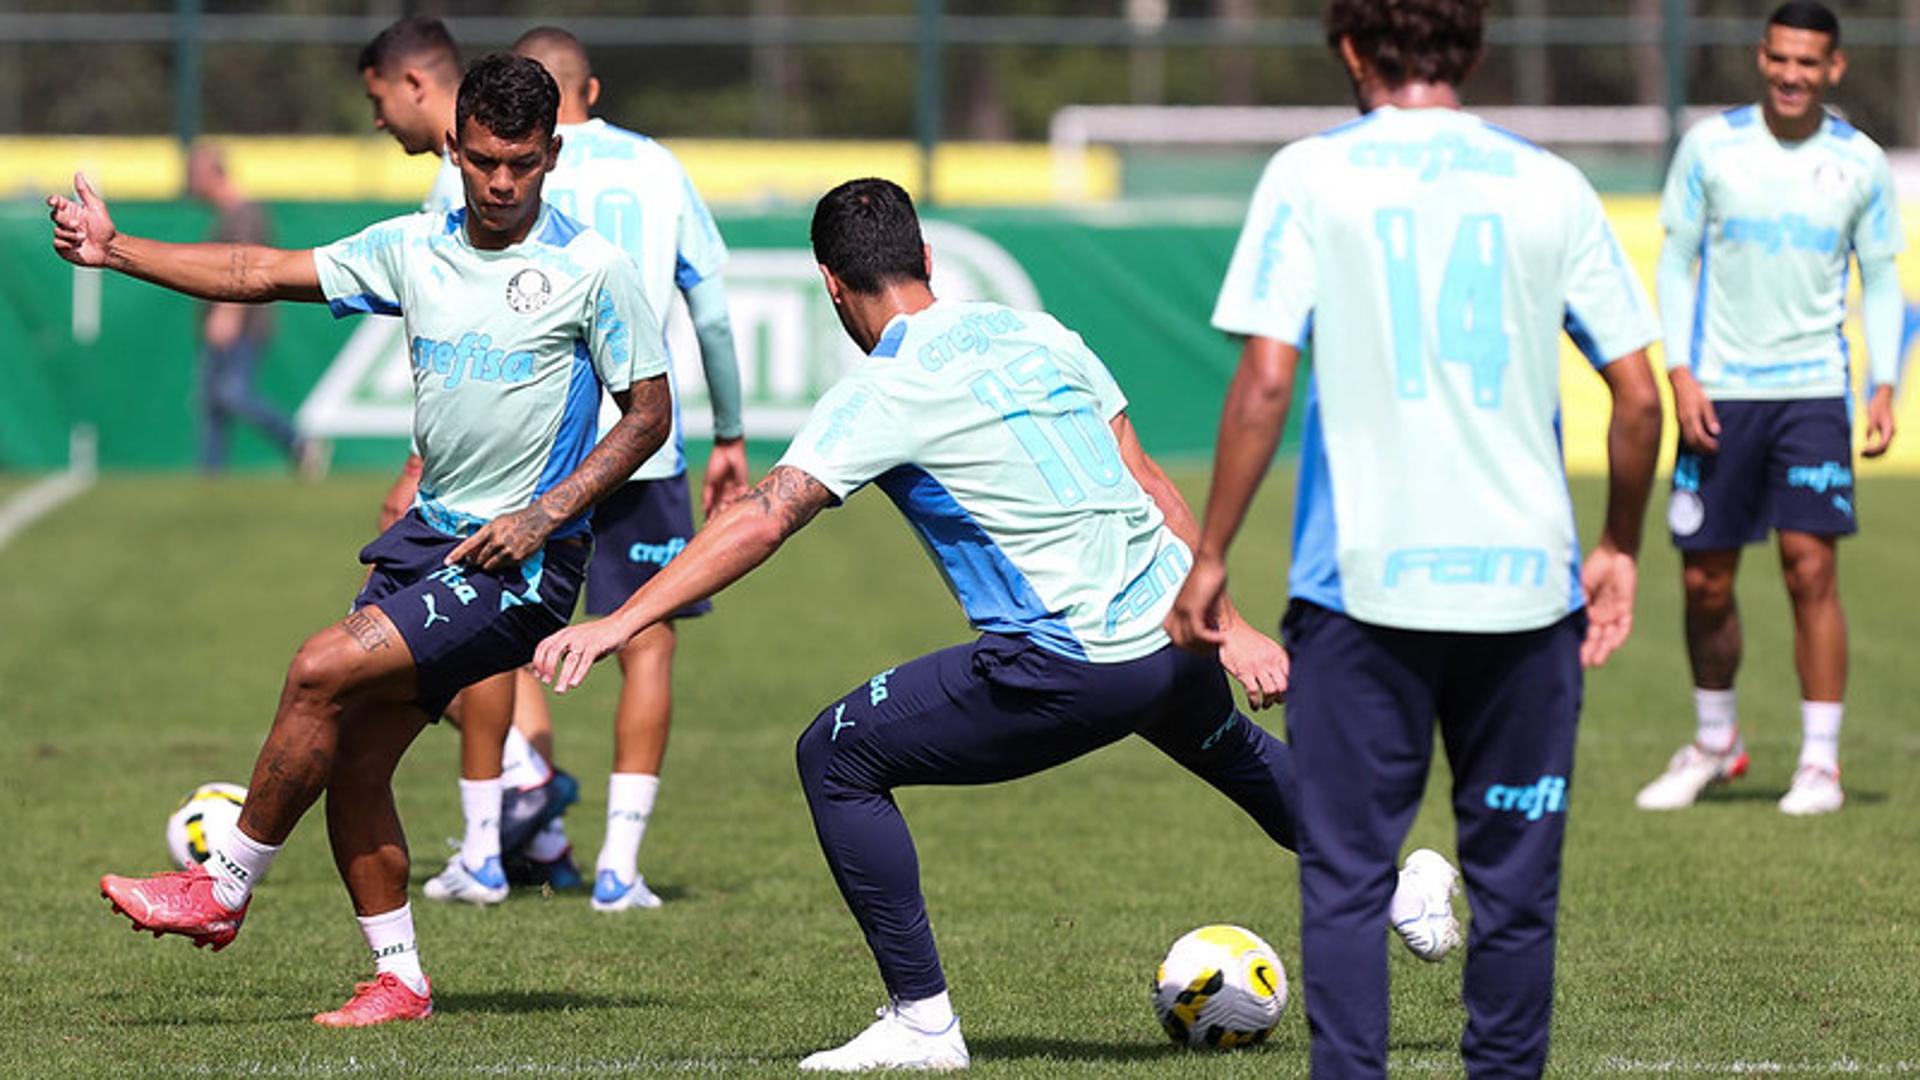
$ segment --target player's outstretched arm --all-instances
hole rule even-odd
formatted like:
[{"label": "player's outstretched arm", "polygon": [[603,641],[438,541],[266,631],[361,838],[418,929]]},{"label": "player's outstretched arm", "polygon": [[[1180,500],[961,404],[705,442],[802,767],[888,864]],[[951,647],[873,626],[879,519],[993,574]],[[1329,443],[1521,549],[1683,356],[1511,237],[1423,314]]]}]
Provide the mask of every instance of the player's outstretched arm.
[{"label": "player's outstretched arm", "polygon": [[[1223,637],[1219,650],[1221,664],[1246,690],[1250,707],[1259,710],[1283,701],[1290,672],[1290,659],[1281,644],[1252,627],[1240,616],[1223,590],[1218,601]],[[1113,418],[1110,425],[1130,473],[1160,509],[1168,527],[1191,550],[1197,549],[1200,529],[1183,495],[1141,445],[1124,410]]]},{"label": "player's outstretched arm", "polygon": [[1637,556],[1658,453],[1662,424],[1660,399],[1644,349],[1613,360],[1601,370],[1612,398],[1612,414],[1608,430],[1609,490],[1605,522],[1601,536],[1581,570],[1589,624],[1581,652],[1583,666],[1597,667],[1626,641],[1631,632],[1637,577]]},{"label": "player's outstretched arm", "polygon": [[1226,586],[1225,555],[1266,472],[1284,429],[1300,355],[1299,348],[1275,339],[1252,336],[1246,340],[1239,365],[1223,406],[1210,492],[1199,540],[1194,549],[1194,564],[1167,620],[1168,633],[1184,648],[1218,649],[1225,641],[1222,601]]},{"label": "player's outstretched arm", "polygon": [[614,651],[640,631],[741,578],[767,560],[790,537],[835,500],[831,492],[815,478],[794,467],[779,464],[748,493],[719,512],[674,559],[607,618],[568,627],[540,642],[532,665],[537,676],[562,693],[580,684],[594,661]]},{"label": "player's outstretched arm", "polygon": [[78,266],[110,269],[202,299],[220,302],[260,303],[277,300],[319,302],[325,300],[311,251],[270,248],[258,245],[212,243],[176,244],[119,234],[104,202],[81,173],[74,175],[76,200],[57,195],[48,197],[55,253]]},{"label": "player's outstretched arm", "polygon": [[672,403],[666,375],[662,374],[632,384],[627,390],[613,395],[622,415],[573,471],[528,507],[493,519],[447,554],[445,564],[464,563],[488,572],[520,563],[542,547],[555,529],[579,516],[621,484],[662,445],[671,428]]}]

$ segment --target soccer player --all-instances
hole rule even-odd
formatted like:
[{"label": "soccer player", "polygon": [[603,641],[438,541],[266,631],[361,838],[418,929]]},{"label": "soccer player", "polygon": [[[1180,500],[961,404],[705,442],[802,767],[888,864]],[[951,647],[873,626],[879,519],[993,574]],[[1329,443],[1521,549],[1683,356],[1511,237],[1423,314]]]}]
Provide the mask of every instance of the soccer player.
[{"label": "soccer player", "polygon": [[[1293,773],[1286,746],[1236,711],[1222,666],[1243,684],[1255,709],[1276,702],[1287,688],[1287,654],[1222,603],[1219,659],[1172,648],[1160,622],[1187,567],[1194,522],[1178,492],[1138,444],[1118,385],[1082,339],[1045,314],[981,302],[937,302],[928,287],[932,263],[907,193],[885,179],[843,183],[820,200],[812,222],[813,251],[843,327],[871,358],[825,393],[779,463],[741,500],[720,512],[675,559],[608,618],[562,630],[539,645],[534,669],[561,691],[578,684],[593,661],[755,568],[816,515],[871,482],[887,494],[912,525],[982,637],[881,671],[819,714],[797,744],[799,774],[831,872],[876,957],[890,1000],[877,1022],[845,1045],[804,1058],[804,1071],[966,1067],[968,1060],[927,920],[913,844],[891,793],[899,786],[985,784],[1031,775],[1136,733],[1237,802],[1283,847],[1294,843]],[[1453,869],[1430,852],[1436,871],[1402,878],[1408,906],[1419,912],[1398,929],[1413,950],[1436,959],[1459,940],[1448,898]]]},{"label": "soccer player", "polygon": [[1734,589],[1742,548],[1777,532],[1779,558],[1792,608],[1803,742],[1790,787],[1777,806],[1793,816],[1836,812],[1843,804],[1838,752],[1848,660],[1846,624],[1837,584],[1837,539],[1857,531],[1850,420],[1848,347],[1842,332],[1850,255],[1859,264],[1869,383],[1864,456],[1879,457],[1891,444],[1905,307],[1894,262],[1904,240],[1885,154],[1867,136],[1821,107],[1822,98],[1847,70],[1837,18],[1819,2],[1793,0],[1770,15],[1758,53],[1762,100],[1712,117],[1686,133],[1669,171],[1660,215],[1667,232],[1656,279],[1680,439],[1667,522],[1682,556],[1686,643],[1694,682],[1697,735],[1635,799],[1643,810],[1689,807],[1706,787],[1743,776],[1750,761],[1738,728],[1734,682],[1744,648]]},{"label": "soccer player", "polygon": [[[430,16],[406,16],[387,27],[362,49],[357,60],[376,129],[390,133],[408,155],[433,153],[443,161],[423,208],[431,211],[452,212],[463,205],[464,196],[459,171],[447,151],[462,73],[456,44],[441,20]],[[410,497],[402,502],[395,514],[405,513],[412,503]]]},{"label": "soccer player", "polygon": [[[326,1026],[362,1026],[431,1015],[431,987],[420,965],[407,894],[408,855],[391,788],[392,771],[411,740],[463,685],[526,663],[538,638],[567,623],[583,576],[589,540],[583,513],[663,443],[671,409],[659,332],[631,260],[611,244],[540,201],[541,183],[557,156],[557,88],[541,66],[516,56],[478,60],[460,85],[454,155],[466,188],[462,211],[397,218],[311,252],[232,245],[170,245],[116,233],[104,202],[77,176],[78,201],[51,197],[55,251],[78,265],[109,268],[205,299],[223,302],[325,301],[337,315],[378,311],[403,315],[411,350],[416,401],[414,435],[425,466],[415,507],[360,554],[373,571],[347,619],[307,639],[294,658],[236,828],[214,842],[206,866],[146,878],[102,877],[102,893],[138,927],[222,949],[240,930],[252,890],[301,816],[324,791],[332,851],[376,961],[377,979],[359,985],[344,1007],[315,1017]],[[623,420],[595,444],[594,414],[603,385],[621,401]]]},{"label": "soccer player", "polygon": [[[447,708],[457,719],[462,744],[460,794],[464,823],[462,846],[423,891],[428,898],[486,905],[505,901],[509,883],[502,864],[539,833],[560,838],[560,852],[567,850],[559,816],[578,795],[573,777],[552,767],[553,745],[550,725],[539,726],[544,716],[529,716],[525,733],[516,722],[514,676],[510,672],[463,690]],[[461,174],[447,152],[454,129],[461,68],[455,41],[439,18],[412,15],[392,23],[363,47],[357,61],[376,128],[390,133],[408,155],[434,153],[442,160],[423,210],[447,214],[465,205]],[[380,527],[385,531],[413,505],[421,469],[420,455],[411,452],[381,506]],[[565,886],[565,856],[549,865],[548,881]]]},{"label": "soccer player", "polygon": [[[1298,778],[1303,967],[1315,1076],[1383,1076],[1388,1042],[1388,971],[1375,928],[1392,907],[1393,861],[1426,788],[1436,715],[1452,771],[1457,843],[1472,914],[1463,996],[1468,1016],[1462,1049],[1468,1075],[1539,1076],[1547,1059],[1559,871],[1584,665],[1598,665],[1629,635],[1642,521],[1657,453],[1661,408],[1644,349],[1655,337],[1654,313],[1619,250],[1593,189],[1569,164],[1460,110],[1456,89],[1480,57],[1485,0],[1332,0],[1326,15],[1326,38],[1349,75],[1363,117],[1279,150],[1259,182],[1214,312],[1213,325],[1246,340],[1223,410],[1212,487],[1195,561],[1169,623],[1176,641],[1209,649],[1223,643],[1224,559],[1281,435],[1303,352],[1311,354],[1284,639],[1294,660],[1286,723]],[[1582,565],[1558,436],[1559,335],[1563,327],[1598,370],[1612,396],[1609,501],[1598,544]]]},{"label": "soccer player", "polygon": [[[635,259],[655,313],[667,312],[677,290],[685,299],[694,326],[713,411],[714,438],[701,496],[704,516],[746,490],[747,468],[740,416],[740,382],[721,270],[727,252],[713,219],[675,156],[655,141],[591,116],[601,90],[581,41],[562,28],[540,27],[521,35],[513,51],[541,62],[560,85],[561,156],[546,188],[548,201],[609,237]],[[604,912],[661,906],[636,867],[639,849],[654,805],[670,726],[671,679],[676,633],[671,619],[637,634],[618,654],[624,685],[616,710],[614,763],[608,785],[607,831],[597,861],[591,907]],[[595,546],[586,584],[586,611],[606,616],[683,549],[694,533],[677,404],[670,442],[594,511]],[[568,853],[564,835],[546,831],[533,839],[518,875],[549,881]],[[539,684],[528,673],[516,690],[516,714],[545,708]],[[703,615],[712,606],[704,599],[675,614],[677,619]]]}]

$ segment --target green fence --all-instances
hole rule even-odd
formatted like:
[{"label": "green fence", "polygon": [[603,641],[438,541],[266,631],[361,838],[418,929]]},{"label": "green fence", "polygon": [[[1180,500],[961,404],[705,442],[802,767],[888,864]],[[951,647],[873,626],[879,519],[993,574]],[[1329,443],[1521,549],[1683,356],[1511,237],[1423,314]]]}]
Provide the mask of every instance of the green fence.
[{"label": "green fence", "polygon": [[[1083,335],[1106,360],[1133,401],[1132,414],[1149,450],[1171,456],[1209,453],[1224,387],[1236,360],[1235,346],[1206,323],[1237,227],[1225,219],[1193,224],[1115,222],[1053,212],[947,212],[928,222],[940,293],[1044,307]],[[45,469],[63,464],[70,426],[84,422],[97,427],[103,467],[169,469],[192,464],[196,429],[196,303],[125,277],[77,271],[51,254],[45,211],[35,204],[0,204],[0,453],[0,469]],[[826,301],[807,251],[806,217],[788,214],[722,214],[721,226],[735,254],[727,275],[742,358],[750,436],[782,443],[814,397],[856,359]],[[302,425],[335,439],[335,466],[391,465],[401,451],[408,400],[396,320],[333,320],[321,306],[283,305],[258,385],[269,398],[301,413]],[[316,245],[408,208],[391,204],[286,204],[270,207],[276,242],[286,246]],[[201,237],[209,225],[205,211],[185,204],[116,204],[116,225],[131,233],[181,241]],[[276,457],[252,432],[239,434],[231,459],[240,467],[271,467]],[[698,377],[682,380],[691,441],[697,442],[706,406]]]}]

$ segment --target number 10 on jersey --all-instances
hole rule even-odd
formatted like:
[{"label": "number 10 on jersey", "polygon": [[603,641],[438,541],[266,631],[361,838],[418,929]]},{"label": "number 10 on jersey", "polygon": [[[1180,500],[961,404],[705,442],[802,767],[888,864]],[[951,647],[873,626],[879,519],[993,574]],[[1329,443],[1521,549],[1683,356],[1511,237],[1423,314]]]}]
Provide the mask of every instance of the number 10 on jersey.
[{"label": "number 10 on jersey", "polygon": [[[1510,344],[1504,328],[1504,222],[1498,214],[1467,214],[1459,219],[1433,312],[1438,360],[1466,365],[1471,373],[1473,402],[1479,407],[1493,409],[1501,405],[1503,375],[1510,358]],[[1428,372],[1424,349],[1426,321],[1423,316],[1413,211],[1405,208],[1385,208],[1376,212],[1375,223],[1385,262],[1395,358],[1395,393],[1402,399],[1425,399],[1428,395]]]}]

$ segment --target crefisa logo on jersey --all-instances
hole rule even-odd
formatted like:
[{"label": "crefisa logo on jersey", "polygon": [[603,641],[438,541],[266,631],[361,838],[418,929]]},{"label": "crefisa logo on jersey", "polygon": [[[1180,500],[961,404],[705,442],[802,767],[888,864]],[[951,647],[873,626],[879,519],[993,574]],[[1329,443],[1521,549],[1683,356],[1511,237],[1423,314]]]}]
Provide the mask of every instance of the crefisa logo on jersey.
[{"label": "crefisa logo on jersey", "polygon": [[513,311],[520,314],[530,314],[543,308],[552,298],[552,285],[547,276],[538,268],[526,268],[513,275],[506,286],[506,301]]}]

